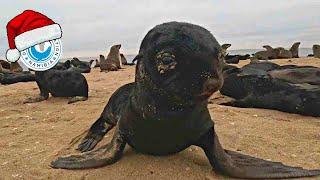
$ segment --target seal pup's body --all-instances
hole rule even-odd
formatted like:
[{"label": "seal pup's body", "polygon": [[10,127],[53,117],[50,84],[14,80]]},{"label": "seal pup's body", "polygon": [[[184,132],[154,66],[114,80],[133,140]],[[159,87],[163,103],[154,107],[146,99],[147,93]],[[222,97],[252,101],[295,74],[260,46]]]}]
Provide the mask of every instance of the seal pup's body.
[{"label": "seal pup's body", "polygon": [[29,98],[23,103],[31,103],[43,101],[49,99],[49,93],[54,97],[70,97],[68,104],[73,103],[79,101],[84,101],[88,99],[88,85],[85,77],[80,73],[75,71],[65,70],[50,69],[50,70],[35,73],[35,78],[38,86],[40,90],[40,96],[33,98]]},{"label": "seal pup's body", "polygon": [[52,162],[51,166],[55,168],[77,169],[92,168],[108,165],[116,162],[121,158],[124,148],[128,144],[137,151],[148,154],[157,155],[166,155],[179,152],[192,145],[196,145],[202,148],[215,171],[232,177],[245,178],[277,178],[311,176],[320,174],[320,170],[309,171],[301,168],[288,167],[280,163],[271,162],[230,151],[224,150],[218,140],[207,106],[207,99],[221,87],[223,82],[222,69],[224,54],[220,46],[210,32],[199,26],[186,23],[171,22],[156,26],[145,37],[140,46],[135,82],[121,87],[113,94],[99,119],[94,123],[78,148],[82,152],[93,149],[109,130],[115,127],[115,133],[110,144],[105,145],[96,150],[79,155],[74,155],[66,157],[61,157]]}]

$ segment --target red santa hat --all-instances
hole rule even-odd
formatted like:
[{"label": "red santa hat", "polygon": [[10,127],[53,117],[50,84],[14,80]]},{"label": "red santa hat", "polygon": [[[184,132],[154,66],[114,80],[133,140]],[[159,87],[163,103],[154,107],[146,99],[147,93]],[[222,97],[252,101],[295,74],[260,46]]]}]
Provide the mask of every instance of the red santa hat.
[{"label": "red santa hat", "polygon": [[11,62],[14,62],[20,59],[20,51],[24,50],[37,44],[47,41],[62,38],[62,30],[59,24],[57,24],[52,20],[46,16],[38,12],[36,12],[31,10],[27,10],[12,19],[7,25],[7,35],[9,46],[9,48],[6,53],[6,59]]}]

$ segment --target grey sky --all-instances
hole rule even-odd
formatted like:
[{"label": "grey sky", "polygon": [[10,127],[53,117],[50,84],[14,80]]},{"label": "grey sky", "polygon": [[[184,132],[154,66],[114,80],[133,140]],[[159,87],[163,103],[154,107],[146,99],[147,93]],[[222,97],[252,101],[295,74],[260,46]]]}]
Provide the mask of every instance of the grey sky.
[{"label": "grey sky", "polygon": [[227,42],[233,45],[231,49],[240,49],[259,48],[265,44],[288,47],[295,41],[302,41],[302,47],[311,47],[313,44],[320,43],[320,0],[270,0],[266,1],[256,0],[203,0],[199,1],[191,0],[107,0],[57,0],[51,1],[19,0],[1,0],[0,37],[0,57],[4,57],[6,49],[8,48],[6,33],[6,25],[9,20],[26,9],[32,9],[43,13],[61,25],[63,30],[63,35],[64,57],[81,56],[96,56],[101,53],[105,54],[111,45],[121,43],[123,52],[129,54],[135,54],[138,50],[141,40],[150,28],[160,23],[170,21],[183,21],[198,24],[203,26],[210,30],[221,44]]}]

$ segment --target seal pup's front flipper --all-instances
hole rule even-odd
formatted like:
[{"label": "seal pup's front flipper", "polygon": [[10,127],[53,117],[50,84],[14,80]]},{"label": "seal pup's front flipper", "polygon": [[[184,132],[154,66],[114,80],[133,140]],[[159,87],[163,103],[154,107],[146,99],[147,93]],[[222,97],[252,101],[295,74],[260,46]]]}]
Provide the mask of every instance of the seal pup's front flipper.
[{"label": "seal pup's front flipper", "polygon": [[101,147],[96,150],[78,155],[72,155],[65,157],[59,157],[55,160],[51,162],[50,166],[54,168],[71,169],[75,169],[94,168],[112,164],[119,160],[121,157],[123,153],[126,143],[125,139],[123,135],[119,130],[119,129],[118,125],[117,128],[113,137],[112,142],[108,144]]},{"label": "seal pup's front flipper", "polygon": [[108,123],[108,120],[105,120],[102,115],[91,127],[89,130],[89,131],[78,146],[77,150],[84,152],[92,150],[103,138],[105,134],[109,132],[115,125]]},{"label": "seal pup's front flipper", "polygon": [[210,131],[201,137],[199,141],[196,145],[200,146],[204,151],[211,164],[214,169],[224,175],[236,178],[253,179],[273,179],[288,178],[309,177],[316,176],[320,175],[320,170],[308,170],[298,167],[293,167],[287,166],[279,162],[272,162],[242,154],[232,151],[224,150],[221,145],[217,135],[212,128]]}]

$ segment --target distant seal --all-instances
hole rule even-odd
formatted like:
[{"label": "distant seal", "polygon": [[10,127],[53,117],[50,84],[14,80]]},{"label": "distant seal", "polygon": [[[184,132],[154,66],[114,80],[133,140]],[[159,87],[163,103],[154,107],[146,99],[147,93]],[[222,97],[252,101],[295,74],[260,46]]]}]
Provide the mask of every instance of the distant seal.
[{"label": "distant seal", "polygon": [[3,69],[10,69],[10,63],[4,60],[0,60],[0,63]]},{"label": "distant seal", "polygon": [[118,70],[118,68],[116,64],[106,60],[104,56],[102,55],[100,55],[100,68],[101,72],[116,71]]},{"label": "distant seal", "polygon": [[292,54],[292,52],[288,50],[286,50],[286,49],[282,47],[279,47],[274,49],[279,50],[279,53],[277,59],[288,59],[293,57]]},{"label": "distant seal", "polygon": [[299,58],[299,47],[301,43],[299,42],[295,42],[292,46],[289,51],[292,53],[292,58]]},{"label": "distant seal", "polygon": [[21,66],[20,66],[18,62],[11,62],[10,67],[10,71],[15,72],[22,72],[23,70]]},{"label": "distant seal", "polygon": [[21,82],[28,82],[35,81],[35,75],[29,72],[19,72],[15,73],[11,72],[0,72],[0,84],[9,85],[9,84],[13,84]]},{"label": "distant seal", "polygon": [[122,68],[122,65],[120,53],[121,44],[117,44],[119,45],[113,45],[110,49],[109,53],[106,60],[110,63],[115,64],[119,70],[120,69]]},{"label": "distant seal", "polygon": [[128,62],[127,61],[126,56],[125,58],[124,54],[120,53],[121,58],[121,62],[123,65],[127,65]]},{"label": "distant seal", "polygon": [[90,60],[90,62],[91,66],[90,64],[91,70],[93,68],[100,67],[100,64],[99,60],[95,59],[91,59],[93,60]]},{"label": "distant seal", "polygon": [[19,65],[18,61],[16,62],[9,63],[9,62],[2,60],[0,60],[0,65],[1,65],[3,70],[6,69],[4,70],[8,70],[12,72],[22,72],[23,70],[23,68]]},{"label": "distant seal", "polygon": [[11,71],[7,69],[2,67],[2,64],[0,62],[0,73],[7,73]]},{"label": "distant seal", "polygon": [[227,49],[232,46],[230,45],[232,44],[224,44],[220,47],[222,48],[222,53],[225,54],[225,62],[228,64],[238,64],[240,60],[246,60],[250,58],[251,56],[249,54],[243,55],[230,55],[227,53]]},{"label": "distant seal", "polygon": [[78,58],[74,57],[70,62],[71,68],[70,66],[71,70],[77,71],[81,73],[90,73],[91,71],[91,63],[93,63],[93,61],[89,62],[80,61]]},{"label": "distant seal", "polygon": [[43,101],[49,99],[49,93],[54,97],[68,97],[70,98],[68,102],[70,104],[79,101],[84,101],[88,99],[88,85],[86,79],[80,72],[69,70],[63,70],[51,69],[49,70],[35,73],[35,78],[38,86],[40,90],[40,95],[34,98],[29,98],[23,102],[26,103],[33,103]]},{"label": "distant seal", "polygon": [[264,45],[263,48],[267,49],[265,50],[259,51],[255,53],[251,59],[252,61],[259,60],[268,60],[277,59],[278,57],[278,53],[279,55],[280,51],[279,49],[274,49],[269,45]]},{"label": "distant seal", "polygon": [[58,158],[51,163],[51,167],[55,168],[76,169],[93,168],[113,164],[120,159],[127,144],[137,151],[145,154],[158,155],[167,155],[179,152],[194,144],[202,148],[215,171],[228,176],[245,179],[250,178],[281,178],[315,176],[320,174],[320,170],[305,170],[301,168],[286,166],[277,162],[271,162],[223,149],[220,143],[212,120],[207,107],[208,98],[223,85],[222,68],[224,55],[220,46],[214,37],[205,28],[187,23],[171,22],[156,26],[146,35],[141,44],[139,53],[140,57],[136,69],[136,77],[135,82],[120,87],[112,96],[100,117],[91,127],[87,135],[78,147],[80,151],[88,151],[94,148],[103,138],[106,133],[115,127],[113,139],[110,143],[90,152],[79,155],[74,155]]},{"label": "distant seal", "polygon": [[30,73],[31,72],[13,72],[7,69],[4,69],[0,62],[0,84],[12,84],[20,82],[26,82],[35,81],[35,75]]},{"label": "distant seal", "polygon": [[320,58],[320,45],[313,45],[313,54],[315,58]]}]

